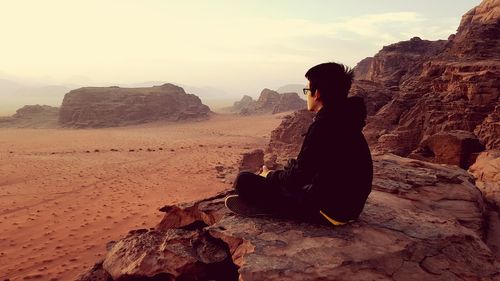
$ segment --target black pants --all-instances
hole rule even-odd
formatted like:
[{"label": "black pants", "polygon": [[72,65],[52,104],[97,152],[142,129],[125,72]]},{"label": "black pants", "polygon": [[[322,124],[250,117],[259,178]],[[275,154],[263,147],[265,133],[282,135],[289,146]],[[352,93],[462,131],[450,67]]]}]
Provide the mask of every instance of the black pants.
[{"label": "black pants", "polygon": [[270,185],[265,178],[250,172],[241,172],[235,180],[233,187],[241,198],[248,203],[256,206],[272,213],[279,217],[291,218],[295,218],[312,222],[324,223],[325,219],[321,217],[318,210],[316,209],[306,193],[298,191],[291,193],[283,187]]}]

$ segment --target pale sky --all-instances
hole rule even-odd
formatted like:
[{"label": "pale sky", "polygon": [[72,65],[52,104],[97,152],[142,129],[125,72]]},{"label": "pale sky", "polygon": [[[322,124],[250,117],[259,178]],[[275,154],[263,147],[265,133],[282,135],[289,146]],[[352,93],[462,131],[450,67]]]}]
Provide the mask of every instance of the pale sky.
[{"label": "pale sky", "polygon": [[365,57],[372,56],[385,45],[408,39],[415,36],[430,40],[445,39],[456,30],[463,14],[479,4],[480,0],[423,0],[415,1],[393,0],[354,0],[348,1],[326,0],[288,1],[232,0],[180,1],[158,0],[0,0],[0,78],[35,81],[50,84],[107,85],[153,81],[170,81],[198,87],[211,86],[235,95],[249,94],[256,95],[263,87],[274,88],[291,83],[304,83],[304,74],[309,67],[322,62],[335,61],[352,66]]}]

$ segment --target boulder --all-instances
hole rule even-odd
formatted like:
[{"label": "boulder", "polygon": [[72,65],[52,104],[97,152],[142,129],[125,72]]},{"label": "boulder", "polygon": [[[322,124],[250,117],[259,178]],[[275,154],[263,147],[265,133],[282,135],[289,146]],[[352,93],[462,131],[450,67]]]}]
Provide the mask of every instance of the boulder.
[{"label": "boulder", "polygon": [[165,85],[146,88],[95,87],[86,87],[71,91],[65,95],[59,114],[59,122],[62,126],[67,127],[85,128],[86,127],[106,127],[145,123],[160,120],[176,121],[189,119],[193,120],[204,119],[208,118],[210,110],[206,105],[202,104],[200,99],[196,96],[191,94],[186,94],[182,88],[171,84],[163,84]]},{"label": "boulder", "polygon": [[478,153],[484,150],[484,146],[479,141],[477,137],[472,133],[468,131],[455,130],[455,131],[440,132],[424,139],[419,145],[419,147],[408,156],[411,158],[419,159],[432,162],[456,165],[464,169],[466,169],[475,162]]},{"label": "boulder", "polygon": [[179,229],[169,229],[164,231],[152,230],[140,230],[132,231],[124,238],[119,241],[110,249],[101,267],[109,274],[113,280],[206,280],[234,280],[235,268],[232,277],[226,269],[233,267],[227,245],[220,240],[210,236],[205,232],[201,232],[197,230]]},{"label": "boulder", "polygon": [[260,170],[264,163],[264,151],[260,149],[258,149],[248,152],[242,154],[242,159],[239,166],[239,171],[245,171],[256,172]]},{"label": "boulder", "polygon": [[[474,186],[472,177],[464,170],[451,166],[441,165],[390,155],[379,155],[374,157],[375,178],[372,192],[361,216],[356,222],[336,227],[326,224],[312,224],[291,219],[281,219],[269,217],[247,218],[232,214],[224,206],[225,192],[203,200],[177,205],[169,205],[162,208],[165,216],[155,229],[133,232],[114,244],[104,260],[103,267],[115,280],[157,280],[161,277],[167,280],[188,280],[207,278],[218,280],[436,280],[493,280],[500,275],[500,264],[495,259],[494,254],[482,239],[484,235],[484,204],[479,190]],[[216,279],[213,268],[227,279]],[[205,250],[200,253],[200,244]]]},{"label": "boulder", "polygon": [[76,280],[81,281],[113,281],[112,277],[110,275],[107,271],[103,269],[102,264],[103,261],[98,261],[92,268],[86,272],[85,272],[76,278]]},{"label": "boulder", "polygon": [[469,172],[476,178],[476,182],[477,186],[481,189],[486,200],[494,203],[500,210],[500,150],[489,150],[479,154],[475,163],[469,168]]},{"label": "boulder", "polygon": [[487,204],[487,214],[485,215],[488,228],[485,239],[487,244],[493,252],[498,260],[500,260],[500,178],[500,150],[490,150],[481,153],[477,158],[476,162],[469,168],[469,172],[476,178],[476,184],[481,191]]}]

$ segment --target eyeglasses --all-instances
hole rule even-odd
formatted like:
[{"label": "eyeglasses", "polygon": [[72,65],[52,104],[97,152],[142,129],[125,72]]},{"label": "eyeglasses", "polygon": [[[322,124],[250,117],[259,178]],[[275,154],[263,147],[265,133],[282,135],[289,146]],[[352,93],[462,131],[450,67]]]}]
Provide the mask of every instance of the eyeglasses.
[{"label": "eyeglasses", "polygon": [[307,95],[307,92],[312,90],[309,88],[303,88],[303,94],[306,95]]}]

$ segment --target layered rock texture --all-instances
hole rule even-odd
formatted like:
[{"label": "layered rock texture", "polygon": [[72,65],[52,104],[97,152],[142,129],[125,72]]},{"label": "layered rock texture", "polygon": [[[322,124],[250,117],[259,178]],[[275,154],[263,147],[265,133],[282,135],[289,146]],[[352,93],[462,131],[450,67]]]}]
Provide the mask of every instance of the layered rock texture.
[{"label": "layered rock texture", "polygon": [[58,120],[59,108],[46,105],[27,105],[17,110],[15,114],[9,117],[0,117],[0,127],[28,128],[54,128],[58,127]]},{"label": "layered rock texture", "polygon": [[488,150],[490,151],[483,152],[478,156],[476,162],[468,169],[476,179],[476,183],[483,195],[488,207],[487,209],[486,220],[488,226],[487,241],[488,244],[495,254],[497,259],[500,260],[500,150]]},{"label": "layered rock texture", "polygon": [[439,132],[422,140],[418,148],[409,155],[409,157],[433,162],[456,165],[466,169],[475,162],[478,152],[483,151],[484,147],[479,141],[477,137],[472,133],[468,131],[455,130],[453,131]]},{"label": "layered rock texture", "polygon": [[307,132],[308,128],[312,121],[314,114],[306,110],[300,110],[288,115],[284,116],[283,120],[279,126],[271,132],[271,136],[270,141],[266,149],[265,164],[272,169],[283,167],[285,162],[290,158],[295,158],[300,150],[304,137]]},{"label": "layered rock texture", "polygon": [[372,193],[359,220],[346,226],[317,225],[287,219],[267,218],[246,218],[228,213],[223,203],[224,194],[196,202],[162,207],[165,217],[154,229],[132,231],[125,237],[111,246],[105,259],[79,280],[97,280],[98,275],[107,280],[456,280],[494,280],[500,276],[500,265],[495,259],[495,255],[483,240],[487,234],[484,221],[484,202],[470,175],[462,169],[389,155],[381,155],[374,158],[375,176]]},{"label": "layered rock texture", "polygon": [[[366,80],[355,82],[352,94],[363,96],[367,103],[369,118],[364,132],[373,149],[377,151],[394,153],[405,157],[415,149],[426,146],[422,141],[428,140],[431,136],[445,132],[459,130],[466,131],[476,134],[482,144],[488,149],[498,149],[500,136],[499,110],[500,78],[500,33],[500,0],[484,0],[481,4],[464,15],[456,34],[451,36],[449,40],[429,41],[417,38],[387,46],[372,58],[362,61],[356,68],[358,78]],[[438,150],[430,153],[439,154]]]},{"label": "layered rock texture", "polygon": [[292,111],[306,108],[306,101],[300,98],[297,93],[285,93],[281,94],[275,91],[268,89],[263,89],[257,101],[253,100],[250,96],[245,95],[240,101],[234,103],[233,108],[232,106],[231,111],[237,112],[243,115],[255,114],[270,113],[274,114],[288,111]]},{"label": "layered rock texture", "polygon": [[160,120],[176,121],[192,119],[191,120],[208,118],[210,111],[209,107],[203,104],[197,96],[190,94],[186,94],[182,88],[171,84],[163,84],[165,85],[145,88],[91,87],[82,88],[71,91],[65,95],[59,114],[59,121],[62,126],[82,128],[89,127],[108,127],[143,123]]}]

